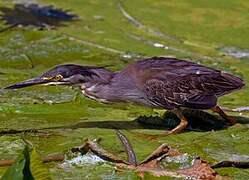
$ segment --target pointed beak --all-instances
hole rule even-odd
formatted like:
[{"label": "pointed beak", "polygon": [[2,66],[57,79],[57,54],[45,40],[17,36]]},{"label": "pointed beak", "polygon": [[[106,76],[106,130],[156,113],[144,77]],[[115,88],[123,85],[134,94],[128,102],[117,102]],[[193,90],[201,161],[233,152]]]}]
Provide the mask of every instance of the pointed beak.
[{"label": "pointed beak", "polygon": [[4,89],[17,89],[26,87],[35,85],[44,84],[49,82],[49,80],[38,77],[39,78],[35,78],[31,79],[18,83],[5,87]]}]

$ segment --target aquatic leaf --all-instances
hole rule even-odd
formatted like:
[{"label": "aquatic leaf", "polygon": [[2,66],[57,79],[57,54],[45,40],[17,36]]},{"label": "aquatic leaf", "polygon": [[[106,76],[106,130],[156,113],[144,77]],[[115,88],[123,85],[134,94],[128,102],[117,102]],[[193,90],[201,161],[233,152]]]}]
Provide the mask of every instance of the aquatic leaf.
[{"label": "aquatic leaf", "polygon": [[7,170],[4,175],[3,174],[2,180],[9,180],[13,179],[18,180],[23,180],[23,170],[25,165],[26,159],[24,157],[23,153],[21,153],[18,158],[16,162],[9,168]]},{"label": "aquatic leaf", "polygon": [[27,179],[32,180],[33,178],[33,177],[30,171],[29,166],[29,154],[28,147],[26,146],[23,151],[19,156],[16,162],[9,168],[7,170],[4,175],[3,174],[2,180],[14,180],[12,179],[19,180]]},{"label": "aquatic leaf", "polygon": [[37,153],[35,148],[31,151],[30,156],[30,169],[33,176],[36,180],[51,180],[51,177],[50,177],[48,169],[45,167],[39,154]]},{"label": "aquatic leaf", "polygon": [[[234,73],[243,77],[249,83],[249,59],[238,59],[225,55],[216,48],[221,47],[234,47],[238,50],[249,50],[248,22],[248,0],[230,1],[156,1],[150,0],[146,1],[118,0],[105,1],[97,0],[75,1],[1,0],[0,7],[14,9],[15,3],[38,3],[42,6],[53,5],[53,8],[70,9],[82,19],[75,23],[65,22],[67,26],[51,31],[39,31],[33,28],[19,26],[0,33],[0,65],[0,71],[6,74],[0,75],[0,87],[35,76],[58,64],[71,63],[90,65],[111,65],[110,70],[120,70],[126,65],[144,56],[148,57],[161,55],[188,59],[212,67]],[[141,115],[161,117],[163,111],[127,105],[103,105],[83,97],[80,91],[76,99],[64,104],[59,102],[70,100],[73,95],[73,91],[63,87],[57,87],[36,87],[10,92],[0,92],[0,107],[1,131],[15,130],[0,136],[0,149],[1,159],[11,159],[18,155],[23,145],[19,141],[22,130],[31,130],[24,133],[26,138],[30,140],[46,154],[54,152],[66,152],[68,148],[81,144],[83,138],[95,139],[100,137],[104,138],[103,147],[115,154],[125,155],[113,131],[118,128],[125,131],[130,136],[139,160],[143,159],[162,143],[177,148],[182,152],[187,153],[188,161],[174,162],[163,162],[164,168],[189,167],[191,159],[198,154],[213,164],[222,160],[232,160],[227,156],[241,155],[249,155],[248,143],[249,133],[248,128],[249,112],[230,112],[241,123],[227,129],[221,121],[217,121],[213,117],[203,123],[202,117],[190,118],[195,126],[190,126],[189,131],[177,135],[160,137],[153,141],[148,141],[146,136],[140,136],[140,134],[150,135],[161,134],[165,132],[166,128],[172,129],[179,121],[166,118],[159,122],[152,118],[148,118],[148,123],[139,123],[133,120]],[[77,179],[77,177],[89,177],[89,179],[136,179],[133,171],[124,171],[116,174],[110,165],[92,165],[82,168],[61,168],[55,163],[51,163],[49,167],[55,179]],[[219,104],[232,109],[242,106],[248,106],[249,98],[249,87],[221,98]],[[236,179],[249,179],[249,169],[229,168],[221,168],[216,170],[221,174],[230,176]],[[35,129],[42,129],[52,134],[50,137],[40,137],[38,133],[31,133]],[[145,27],[138,28],[130,22],[125,12]],[[184,41],[180,43],[160,37],[160,33]],[[11,25],[1,21],[1,29]],[[0,176],[4,175],[5,168],[0,168]],[[203,130],[208,132],[193,132],[192,129]],[[204,55],[212,59],[207,60]],[[103,17],[101,21],[97,16]],[[120,1],[122,7],[118,7]],[[6,15],[3,11],[0,15]],[[169,49],[165,49],[166,45]]]},{"label": "aquatic leaf", "polygon": [[2,180],[21,180],[25,179],[30,180],[36,179],[34,180],[51,180],[48,169],[43,165],[41,158],[34,148],[30,154],[28,146],[25,146],[24,150],[23,151],[19,156],[16,162],[8,169],[4,175],[3,174]]}]

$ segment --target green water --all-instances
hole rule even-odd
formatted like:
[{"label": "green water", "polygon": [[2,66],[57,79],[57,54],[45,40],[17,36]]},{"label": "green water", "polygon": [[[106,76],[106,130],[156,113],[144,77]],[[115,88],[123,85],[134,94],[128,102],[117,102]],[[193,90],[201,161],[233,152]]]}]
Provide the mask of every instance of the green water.
[{"label": "green water", "polygon": [[[127,0],[123,1],[113,0],[102,1],[98,0],[76,0],[66,1],[36,0],[41,5],[51,5],[64,9],[69,9],[80,17],[80,20],[52,30],[40,30],[30,27],[21,28],[17,27],[0,34],[0,87],[36,76],[55,65],[63,63],[74,63],[88,65],[108,66],[113,70],[120,70],[126,65],[140,58],[150,56],[170,56],[187,59],[230,72],[243,78],[247,84],[249,80],[249,57],[238,58],[224,54],[219,48],[230,47],[245,51],[249,49],[249,4],[247,0],[240,0],[234,1],[228,0],[180,1]],[[101,145],[121,157],[125,158],[125,153],[115,133],[115,127],[121,127],[134,147],[139,160],[143,159],[153,150],[162,143],[175,147],[191,156],[200,156],[212,163],[233,157],[249,159],[249,129],[249,113],[233,113],[234,116],[246,117],[243,122],[223,130],[218,131],[196,132],[190,131],[167,137],[163,137],[151,142],[147,139],[136,134],[157,134],[165,131],[161,129],[149,129],[137,124],[134,120],[141,115],[160,115],[164,112],[133,105],[105,105],[85,98],[74,90],[64,87],[32,87],[15,91],[8,91],[0,92],[0,131],[34,129],[45,129],[40,133],[11,134],[0,136],[0,159],[14,159],[22,149],[24,145],[20,138],[24,137],[33,143],[37,150],[43,155],[54,153],[68,153],[69,149],[82,144],[85,138],[102,138]],[[131,171],[116,172],[110,164],[86,165],[82,167],[73,166],[67,169],[59,163],[52,163],[47,166],[55,179],[82,179],[82,177],[90,179],[133,179],[137,176]],[[246,87],[240,91],[233,93],[219,99],[219,104],[226,107],[233,108],[249,105],[249,89]],[[222,175],[230,176],[236,179],[249,179],[249,169],[223,168],[216,170]],[[0,0],[0,6],[13,7],[13,1]],[[0,29],[7,26],[0,20]],[[0,168],[1,176],[7,168]],[[74,126],[74,129],[65,127]]]}]

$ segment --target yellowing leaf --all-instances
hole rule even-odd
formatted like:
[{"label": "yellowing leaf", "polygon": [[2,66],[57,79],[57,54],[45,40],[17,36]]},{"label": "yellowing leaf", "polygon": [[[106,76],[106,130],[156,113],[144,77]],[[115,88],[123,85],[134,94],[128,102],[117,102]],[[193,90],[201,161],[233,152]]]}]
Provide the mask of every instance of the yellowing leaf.
[{"label": "yellowing leaf", "polygon": [[35,180],[52,180],[52,178],[50,177],[48,169],[46,168],[42,162],[40,155],[36,152],[35,148],[31,151],[30,156],[30,168],[32,175],[33,176]]}]

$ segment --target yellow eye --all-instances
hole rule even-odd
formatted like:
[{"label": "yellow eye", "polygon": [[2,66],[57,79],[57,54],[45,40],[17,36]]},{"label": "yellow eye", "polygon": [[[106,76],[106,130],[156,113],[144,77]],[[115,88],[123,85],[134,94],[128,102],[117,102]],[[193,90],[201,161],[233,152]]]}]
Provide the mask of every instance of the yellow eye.
[{"label": "yellow eye", "polygon": [[64,78],[63,77],[63,76],[59,74],[55,76],[54,79],[54,80],[58,81]]}]

